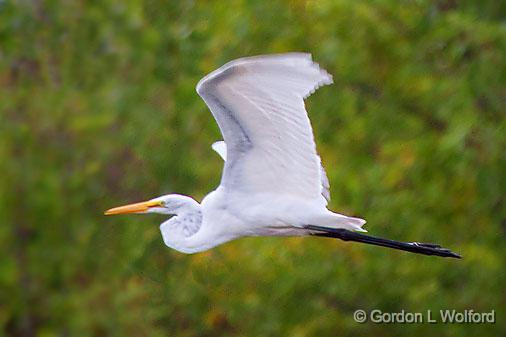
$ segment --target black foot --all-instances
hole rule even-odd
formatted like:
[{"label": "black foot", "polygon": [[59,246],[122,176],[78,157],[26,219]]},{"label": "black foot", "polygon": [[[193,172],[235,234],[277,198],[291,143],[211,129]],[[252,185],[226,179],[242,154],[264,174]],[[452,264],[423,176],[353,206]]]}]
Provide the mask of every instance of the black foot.
[{"label": "black foot", "polygon": [[337,238],[346,241],[352,241],[375,245],[421,254],[457,258],[462,258],[460,254],[455,253],[448,249],[444,248],[437,244],[412,242],[409,243],[375,237],[344,229],[339,229],[310,225],[303,227],[311,231],[311,235],[326,237]]}]

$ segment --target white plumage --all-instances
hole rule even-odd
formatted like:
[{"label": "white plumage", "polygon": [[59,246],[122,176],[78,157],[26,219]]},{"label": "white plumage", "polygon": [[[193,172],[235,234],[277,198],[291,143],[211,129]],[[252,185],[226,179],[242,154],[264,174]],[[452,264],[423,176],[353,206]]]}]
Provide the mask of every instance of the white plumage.
[{"label": "white plumage", "polygon": [[[160,226],[163,238],[166,245],[182,252],[191,253],[202,251],[239,237],[254,236],[320,235],[369,243],[418,252],[421,246],[408,243],[402,243],[366,236],[351,231],[363,231],[364,220],[335,213],[326,208],[329,197],[329,183],[316,148],[312,130],[303,100],[321,86],[332,83],[332,77],[312,61],[310,54],[290,53],[286,54],[243,58],[228,63],[203,78],[198,84],[196,89],[210,109],[220,128],[224,141],[215,142],[212,147],[225,161],[220,186],[204,198],[201,204],[189,197],[178,195],[167,195],[144,202],[111,209],[106,214],[154,212],[175,215]],[[435,254],[433,246],[422,248],[424,254]]]},{"label": "white plumage", "polygon": [[311,126],[303,100],[321,86],[332,83],[332,77],[312,61],[310,54],[296,53],[243,58],[228,63],[203,78],[195,88],[210,109],[220,128],[224,141],[215,142],[212,147],[225,161],[220,186],[204,198],[201,205],[189,197],[178,195],[168,195],[150,200],[148,206],[142,203],[111,209],[106,214],[156,212],[176,215],[161,225],[161,230],[164,241],[168,246],[187,253],[201,251],[241,236],[266,235],[306,235],[312,232],[303,226],[314,225],[363,231],[364,220],[331,212],[325,207],[330,197],[328,180],[317,151]]}]

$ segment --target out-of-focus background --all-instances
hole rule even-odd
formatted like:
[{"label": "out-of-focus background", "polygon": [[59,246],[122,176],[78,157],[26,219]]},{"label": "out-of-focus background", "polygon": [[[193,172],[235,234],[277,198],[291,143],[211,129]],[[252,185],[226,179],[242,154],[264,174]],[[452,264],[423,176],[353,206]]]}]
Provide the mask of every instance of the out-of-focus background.
[{"label": "out-of-focus background", "polygon": [[[0,318],[1,336],[360,336],[477,336],[506,336],[505,246],[506,222],[506,3],[501,1],[367,1],[329,0],[307,1],[1,1],[0,6]],[[200,77],[238,56],[305,50],[334,76],[335,84],[321,89],[306,101],[317,143],[332,186],[331,209],[367,218],[370,233],[399,240],[440,243],[464,255],[464,260],[450,260],[319,238],[245,238],[198,255],[183,255],[164,246],[157,226],[165,219],[157,215],[103,217],[104,209],[169,193],[190,194],[199,200],[219,183],[223,161],[210,149],[211,143],[222,138],[214,120],[194,89]],[[357,324],[352,317],[356,309],[419,312],[449,309],[496,313],[496,324]]]}]

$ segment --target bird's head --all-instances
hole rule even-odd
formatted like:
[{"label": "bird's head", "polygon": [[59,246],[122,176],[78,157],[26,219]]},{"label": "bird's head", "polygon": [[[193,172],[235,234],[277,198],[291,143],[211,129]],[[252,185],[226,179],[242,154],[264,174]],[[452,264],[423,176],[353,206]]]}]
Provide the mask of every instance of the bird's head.
[{"label": "bird's head", "polygon": [[112,208],[104,212],[105,215],[127,214],[138,213],[136,214],[155,213],[166,214],[171,215],[178,214],[191,204],[192,205],[197,202],[189,197],[176,194],[169,194],[152,199],[147,201],[130,204],[123,206]]}]

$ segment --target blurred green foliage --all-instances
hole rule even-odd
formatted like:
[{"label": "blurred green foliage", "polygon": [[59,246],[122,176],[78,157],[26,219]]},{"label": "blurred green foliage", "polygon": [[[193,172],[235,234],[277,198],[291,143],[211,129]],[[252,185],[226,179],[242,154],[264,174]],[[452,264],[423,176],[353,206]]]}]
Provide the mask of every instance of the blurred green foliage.
[{"label": "blurred green foliage", "polygon": [[[502,1],[413,0],[223,1],[1,1],[0,6],[0,328],[0,336],[336,336],[423,336],[435,334],[442,336],[505,336],[506,293],[505,250],[506,218],[506,3]],[[222,137],[210,113],[193,88],[202,76],[231,59],[243,56],[288,51],[307,51],[334,76],[335,85],[321,89],[307,101],[318,147],[332,185],[332,210],[367,218],[370,233],[400,240],[439,242],[465,255],[461,261],[423,256],[317,238],[250,238],[239,240],[204,253],[188,256],[165,248],[158,231],[162,216],[130,216],[106,218],[101,214],[105,208],[177,191],[200,199],[219,184],[222,162],[209,145]],[[496,311],[497,324],[357,324],[352,315],[355,309],[422,312],[444,309]]]}]

